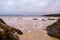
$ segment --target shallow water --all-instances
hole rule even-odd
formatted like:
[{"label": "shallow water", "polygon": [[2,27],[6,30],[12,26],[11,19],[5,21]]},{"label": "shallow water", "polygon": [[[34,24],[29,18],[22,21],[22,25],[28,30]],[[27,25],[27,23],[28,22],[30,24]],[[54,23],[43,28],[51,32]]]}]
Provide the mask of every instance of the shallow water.
[{"label": "shallow water", "polygon": [[[19,17],[15,16],[1,16],[0,18],[1,18],[9,25],[22,31],[23,33],[22,37],[21,35],[20,38],[22,40],[54,40],[52,38],[48,36],[46,30],[45,30],[47,26],[52,24],[53,23],[57,20],[58,17],[23,17],[17,16]],[[56,20],[46,20],[49,18],[55,18]],[[37,18],[39,20],[33,20],[33,18]],[[45,20],[42,20],[43,19]]]}]

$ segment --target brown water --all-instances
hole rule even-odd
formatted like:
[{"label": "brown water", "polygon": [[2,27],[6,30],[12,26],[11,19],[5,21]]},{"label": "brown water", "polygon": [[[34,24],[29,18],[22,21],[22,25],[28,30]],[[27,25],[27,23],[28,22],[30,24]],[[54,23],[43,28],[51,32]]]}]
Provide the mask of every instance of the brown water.
[{"label": "brown water", "polygon": [[[9,25],[22,31],[23,33],[24,34],[20,36],[20,39],[23,40],[56,40],[48,36],[46,31],[45,28],[49,25],[50,25],[56,21],[57,19],[59,17],[21,17],[17,16],[19,17],[15,16],[10,17],[12,16],[1,16],[2,19]],[[46,20],[49,18],[55,18],[56,20]],[[33,18],[38,18],[38,20],[33,20]],[[44,19],[46,21],[41,20]]]}]

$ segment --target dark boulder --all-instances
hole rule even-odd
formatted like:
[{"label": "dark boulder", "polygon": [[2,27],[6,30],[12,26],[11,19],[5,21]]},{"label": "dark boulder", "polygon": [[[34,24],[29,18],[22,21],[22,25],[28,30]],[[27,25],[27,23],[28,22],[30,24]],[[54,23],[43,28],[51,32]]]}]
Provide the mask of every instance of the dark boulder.
[{"label": "dark boulder", "polygon": [[[23,33],[22,34],[21,30],[19,30],[8,25],[0,18],[0,40],[19,40],[19,38],[18,34],[22,35]],[[17,33],[17,34],[16,35],[16,33]]]},{"label": "dark boulder", "polygon": [[55,37],[60,39],[60,18],[58,18],[58,20],[54,23],[53,24],[48,26],[46,29],[47,30],[47,34],[50,36]]}]

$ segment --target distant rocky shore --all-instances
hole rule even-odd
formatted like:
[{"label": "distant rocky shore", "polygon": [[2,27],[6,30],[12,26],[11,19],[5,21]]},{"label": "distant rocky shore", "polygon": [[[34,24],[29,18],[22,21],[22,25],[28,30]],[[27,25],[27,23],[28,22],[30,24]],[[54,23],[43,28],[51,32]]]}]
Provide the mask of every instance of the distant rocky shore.
[{"label": "distant rocky shore", "polygon": [[48,14],[46,15],[42,15],[45,16],[49,16],[56,17],[60,17],[60,14]]}]

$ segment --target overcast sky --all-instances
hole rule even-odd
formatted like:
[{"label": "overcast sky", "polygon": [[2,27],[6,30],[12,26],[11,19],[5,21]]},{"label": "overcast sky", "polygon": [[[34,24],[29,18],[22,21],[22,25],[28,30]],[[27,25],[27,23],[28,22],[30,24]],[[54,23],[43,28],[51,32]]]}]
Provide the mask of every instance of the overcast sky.
[{"label": "overcast sky", "polygon": [[0,15],[35,15],[48,14],[56,13],[60,13],[60,0],[0,0]]}]

